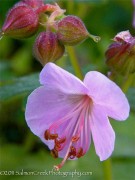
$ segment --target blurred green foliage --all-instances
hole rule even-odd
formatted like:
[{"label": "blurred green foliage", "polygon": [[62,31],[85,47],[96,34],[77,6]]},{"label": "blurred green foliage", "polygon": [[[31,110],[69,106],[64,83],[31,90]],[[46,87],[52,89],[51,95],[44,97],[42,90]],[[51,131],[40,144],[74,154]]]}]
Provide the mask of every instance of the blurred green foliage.
[{"label": "blurred green foliage", "polygon": [[[24,116],[25,108],[27,97],[35,88],[39,86],[38,75],[42,67],[37,60],[33,57],[32,48],[36,36],[22,41],[12,39],[8,37],[3,37],[0,41],[0,120],[0,171],[4,170],[25,171],[47,171],[52,170],[53,165],[61,161],[61,159],[53,159],[50,155],[48,148],[35,136],[30,131],[26,124]],[[77,0],[59,0],[61,1],[56,1],[62,8],[67,10],[65,14],[72,14],[80,17],[84,22],[89,32],[93,34],[101,36],[102,40],[97,44],[89,39],[82,44],[75,47],[77,57],[84,74],[91,70],[97,70],[106,74],[109,70],[105,63],[105,58],[104,53],[108,46],[112,42],[111,39],[119,32],[125,30],[130,30],[131,34],[135,36],[135,32],[132,26],[133,7],[131,0],[87,0],[83,1]],[[120,123],[112,120],[112,125],[116,132],[116,143],[114,152],[112,156],[112,164],[113,178],[116,180],[132,180],[135,176],[135,135],[134,131],[135,127],[135,81],[127,93],[127,94],[131,107],[131,114],[127,121]],[[74,170],[82,172],[92,172],[92,176],[81,176],[80,179],[92,179],[90,180],[104,179],[102,168],[102,164],[96,155],[92,144],[90,151],[83,157],[76,161],[68,161],[61,171],[65,172]],[[7,11],[15,4],[16,0],[0,0],[0,28],[4,21]],[[71,72],[75,73],[70,63],[68,54],[65,53],[64,57],[57,61],[57,64]],[[9,179],[37,179],[41,179],[42,176],[1,176],[0,178],[4,180]],[[60,179],[64,177],[60,176],[50,175],[42,177],[47,180],[55,178]],[[120,86],[123,80],[122,77],[118,77],[117,82]],[[71,175],[66,177],[66,179],[72,179]],[[78,179],[77,175],[74,179]],[[53,1],[45,1],[48,2],[55,2]]]}]

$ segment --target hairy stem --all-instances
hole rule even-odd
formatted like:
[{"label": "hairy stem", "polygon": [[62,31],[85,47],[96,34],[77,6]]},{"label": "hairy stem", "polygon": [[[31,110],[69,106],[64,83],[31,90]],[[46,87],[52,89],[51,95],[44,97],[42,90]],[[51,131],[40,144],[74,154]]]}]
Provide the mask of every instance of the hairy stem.
[{"label": "hairy stem", "polygon": [[135,73],[133,74],[131,74],[126,78],[121,86],[121,88],[125,94],[127,92],[130,86],[135,78]]},{"label": "hairy stem", "polygon": [[103,168],[104,176],[104,180],[112,180],[112,165],[110,157],[108,160],[107,158],[107,160],[103,162]]},{"label": "hairy stem", "polygon": [[68,46],[67,49],[70,59],[70,61],[74,70],[77,77],[82,80],[83,79],[83,75],[79,64],[77,58],[73,47]]}]

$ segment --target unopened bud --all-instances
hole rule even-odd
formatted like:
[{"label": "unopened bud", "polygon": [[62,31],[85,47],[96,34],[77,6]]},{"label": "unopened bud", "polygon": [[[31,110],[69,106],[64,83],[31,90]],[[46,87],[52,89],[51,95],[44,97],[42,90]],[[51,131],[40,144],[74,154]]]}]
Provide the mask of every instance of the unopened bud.
[{"label": "unopened bud", "polygon": [[87,30],[84,24],[81,19],[75,16],[70,15],[63,18],[63,19],[58,22],[58,39],[65,45],[73,46],[78,44],[82,42],[89,37],[90,37],[95,41],[97,42],[101,39],[97,36],[91,35]]},{"label": "unopened bud", "polygon": [[43,0],[22,0],[21,2],[25,3],[27,5],[32,7],[33,8],[37,8],[42,6],[43,4],[44,6]]},{"label": "unopened bud", "polygon": [[65,49],[64,45],[63,45],[58,41],[57,36],[55,33],[48,31],[46,32],[41,32],[37,38],[34,45],[34,53],[35,57],[39,60],[42,65],[44,65],[48,62],[55,62],[53,61],[57,60],[63,56]]},{"label": "unopened bud", "polygon": [[31,7],[21,3],[20,5],[19,3],[13,7],[8,13],[4,24],[2,28],[2,32],[4,35],[19,39],[24,38],[26,38],[32,36],[37,31],[38,27],[38,16],[34,10]]},{"label": "unopened bud", "polygon": [[126,76],[131,73],[134,73],[135,71],[135,37],[132,37],[129,31],[125,31],[118,33],[113,39],[115,42],[110,45],[107,50],[105,54],[106,58],[106,62],[109,67],[111,67],[112,70],[125,76]]}]

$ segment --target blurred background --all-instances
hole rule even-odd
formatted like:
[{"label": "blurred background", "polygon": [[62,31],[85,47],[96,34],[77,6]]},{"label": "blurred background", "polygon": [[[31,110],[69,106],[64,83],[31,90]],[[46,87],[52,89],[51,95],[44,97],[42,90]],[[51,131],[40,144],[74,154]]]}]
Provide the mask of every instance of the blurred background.
[{"label": "blurred background", "polygon": [[[38,75],[42,68],[39,62],[34,58],[32,50],[34,41],[37,35],[33,37],[25,40],[16,40],[9,37],[3,37],[0,41],[0,171],[17,171],[21,173],[23,171],[40,171],[42,172],[52,170],[54,164],[58,164],[62,159],[53,159],[48,149],[40,140],[40,139],[32,134],[26,124],[24,115],[26,102],[28,96],[35,88],[39,86]],[[72,14],[81,18],[85,24],[89,32],[101,37],[101,41],[96,43],[89,39],[74,48],[79,63],[84,75],[87,72],[91,70],[97,70],[105,74],[110,70],[105,63],[105,52],[110,43],[112,43],[111,39],[119,32],[125,30],[130,30],[131,35],[135,36],[135,30],[132,26],[133,14],[133,6],[132,1],[128,0],[73,0],[45,1],[51,3],[57,2],[62,9],[66,9],[66,14]],[[129,100],[131,107],[131,112],[127,121],[123,122],[116,122],[111,119],[111,123],[116,133],[116,138],[115,149],[111,158],[112,166],[112,175],[114,180],[133,180],[135,177],[135,99],[135,83],[134,81],[126,94]],[[95,153],[93,142],[90,149],[85,156],[76,161],[68,161],[61,170],[61,172],[70,172],[74,171],[83,172],[92,172],[92,176],[88,175],[74,176],[75,179],[105,180],[104,172],[106,167],[99,160]],[[7,11],[18,1],[16,0],[0,0],[0,29],[4,22]],[[0,178],[4,180],[9,179],[45,179],[49,180],[54,178],[63,179],[63,175],[29,176],[10,176],[0,176]],[[73,73],[75,73],[71,65],[68,53],[66,52],[62,58],[55,63]],[[123,77],[119,76],[116,80],[117,84],[122,85]],[[66,177],[66,179],[72,179],[71,175]]]}]

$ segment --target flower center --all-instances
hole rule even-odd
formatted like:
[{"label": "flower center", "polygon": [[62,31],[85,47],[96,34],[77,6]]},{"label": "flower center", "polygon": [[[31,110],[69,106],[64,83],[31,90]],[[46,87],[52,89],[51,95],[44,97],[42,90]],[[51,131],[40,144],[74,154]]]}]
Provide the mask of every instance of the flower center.
[{"label": "flower center", "polygon": [[56,121],[46,130],[44,134],[44,138],[47,140],[53,140],[54,142],[54,147],[51,151],[51,155],[55,158],[57,158],[60,152],[61,152],[66,150],[65,156],[63,160],[59,165],[55,166],[54,165],[55,170],[59,170],[64,164],[67,159],[70,158],[70,159],[79,158],[85,154],[87,150],[89,145],[88,138],[90,136],[89,127],[89,122],[88,118],[89,116],[92,103],[92,100],[86,95],[78,98],[80,98],[80,99],[76,104],[74,108],[67,114],[63,118]]}]

